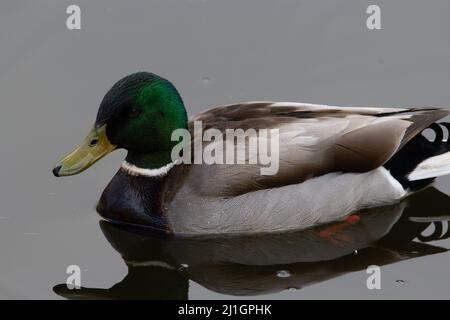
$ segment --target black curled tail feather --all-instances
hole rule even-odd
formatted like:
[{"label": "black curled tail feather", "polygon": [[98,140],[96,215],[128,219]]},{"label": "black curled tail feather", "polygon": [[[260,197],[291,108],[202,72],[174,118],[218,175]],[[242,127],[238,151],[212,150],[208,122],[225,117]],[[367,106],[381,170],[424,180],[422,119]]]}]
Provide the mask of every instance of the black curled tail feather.
[{"label": "black curled tail feather", "polygon": [[[413,191],[421,189],[433,182],[434,178],[429,178],[421,180],[413,181],[408,180],[408,176],[419,164],[427,159],[450,151],[450,123],[446,122],[442,122],[440,123],[433,123],[409,141],[393,156],[384,165],[385,168],[389,170],[392,176],[398,180],[405,189],[408,189]],[[435,137],[431,141],[424,136],[424,130],[430,129],[435,133]],[[444,129],[448,132],[445,134]]]}]

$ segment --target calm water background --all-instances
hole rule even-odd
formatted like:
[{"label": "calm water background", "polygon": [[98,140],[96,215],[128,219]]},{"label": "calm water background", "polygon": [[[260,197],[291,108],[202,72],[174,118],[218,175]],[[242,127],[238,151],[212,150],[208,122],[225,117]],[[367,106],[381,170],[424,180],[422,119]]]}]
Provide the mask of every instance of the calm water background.
[{"label": "calm water background", "polygon": [[[94,206],[101,192],[116,171],[124,154],[116,152],[83,174],[65,179],[55,179],[49,171],[56,160],[79,143],[93,123],[100,100],[113,83],[126,74],[141,70],[151,71],[172,80],[184,98],[189,114],[194,114],[210,106],[248,100],[300,101],[327,104],[365,106],[450,106],[450,2],[442,0],[428,2],[416,0],[376,1],[382,8],[382,31],[368,31],[365,25],[366,9],[373,1],[244,1],[189,0],[183,1],[39,1],[3,0],[0,5],[0,142],[1,150],[0,189],[0,298],[60,298],[51,290],[54,285],[65,282],[67,265],[76,264],[82,267],[82,285],[106,289],[124,277],[127,267],[101,234]],[[364,271],[351,273],[294,292],[286,291],[260,296],[272,299],[351,298],[450,298],[450,252],[406,261],[383,267],[382,291],[370,291],[365,288],[366,275]],[[66,30],[66,6],[79,3],[82,11],[82,31]],[[229,298],[191,282],[189,298]],[[443,177],[436,183],[440,190],[450,193],[450,177]],[[450,248],[449,240],[440,242],[439,246]],[[405,284],[395,283],[396,279],[405,279]]]}]

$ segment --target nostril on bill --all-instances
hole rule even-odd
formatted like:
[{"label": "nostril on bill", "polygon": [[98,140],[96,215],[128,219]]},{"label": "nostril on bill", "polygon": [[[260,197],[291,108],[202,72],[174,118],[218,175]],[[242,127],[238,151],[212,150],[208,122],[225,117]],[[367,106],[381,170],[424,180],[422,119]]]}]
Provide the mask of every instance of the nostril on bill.
[{"label": "nostril on bill", "polygon": [[61,175],[59,174],[62,167],[62,165],[59,165],[55,167],[52,171],[54,175],[54,176],[58,177]]}]

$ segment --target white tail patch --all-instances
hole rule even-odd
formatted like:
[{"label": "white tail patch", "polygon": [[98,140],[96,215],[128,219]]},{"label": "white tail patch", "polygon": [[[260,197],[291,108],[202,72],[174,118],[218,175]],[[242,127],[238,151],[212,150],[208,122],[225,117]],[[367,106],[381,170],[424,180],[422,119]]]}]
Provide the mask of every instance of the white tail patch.
[{"label": "white tail patch", "polygon": [[410,181],[422,180],[423,179],[433,178],[444,175],[450,174],[450,152],[446,152],[437,156],[432,157],[422,162],[407,176]]}]

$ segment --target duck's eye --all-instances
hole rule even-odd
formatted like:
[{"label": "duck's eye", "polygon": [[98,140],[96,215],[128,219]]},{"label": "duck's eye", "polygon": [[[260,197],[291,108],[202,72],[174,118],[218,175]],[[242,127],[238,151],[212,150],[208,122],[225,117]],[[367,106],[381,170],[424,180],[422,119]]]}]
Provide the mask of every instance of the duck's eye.
[{"label": "duck's eye", "polygon": [[94,138],[90,141],[89,146],[92,147],[93,147],[97,145],[98,141],[98,139],[96,138]]},{"label": "duck's eye", "polygon": [[130,118],[135,118],[141,114],[141,110],[140,110],[136,108],[132,107],[127,110],[127,116]]}]

